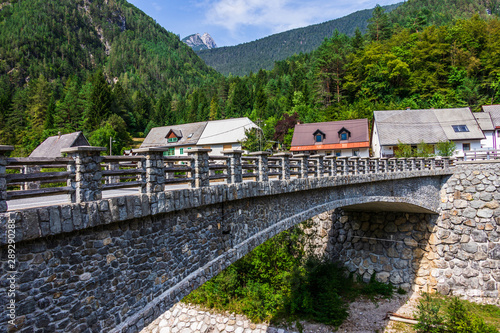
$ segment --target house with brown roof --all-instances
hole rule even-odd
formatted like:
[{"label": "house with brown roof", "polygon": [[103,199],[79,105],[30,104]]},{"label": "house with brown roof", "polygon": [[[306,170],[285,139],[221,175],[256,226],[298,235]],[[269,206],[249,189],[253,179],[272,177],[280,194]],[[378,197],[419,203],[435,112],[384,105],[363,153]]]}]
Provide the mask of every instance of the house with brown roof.
[{"label": "house with brown roof", "polygon": [[295,153],[301,153],[320,154],[342,156],[352,156],[369,157],[370,142],[368,120],[366,119],[351,120],[327,122],[302,124],[297,124],[295,127],[290,150]]},{"label": "house with brown roof", "polygon": [[78,132],[76,132],[62,135],[52,136],[48,138],[43,142],[31,153],[29,157],[62,157],[61,149],[66,148],[82,146],[91,146],[81,131]]},{"label": "house with brown roof", "polygon": [[399,143],[408,144],[415,148],[422,142],[435,146],[439,141],[450,141],[454,142],[456,148],[454,156],[463,156],[465,151],[481,149],[481,141],[486,138],[471,110],[467,108],[433,109],[412,110],[408,109],[404,110],[374,111],[374,122],[372,134],[372,153],[374,157],[391,157],[395,155],[395,151]]}]

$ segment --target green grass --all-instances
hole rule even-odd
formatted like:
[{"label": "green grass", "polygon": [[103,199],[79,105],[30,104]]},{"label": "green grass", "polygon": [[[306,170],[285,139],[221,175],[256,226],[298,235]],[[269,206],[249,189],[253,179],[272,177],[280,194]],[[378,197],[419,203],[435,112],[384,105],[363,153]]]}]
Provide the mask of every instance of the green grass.
[{"label": "green grass", "polygon": [[492,305],[479,304],[460,299],[456,297],[449,297],[438,294],[424,294],[419,303],[417,313],[415,314],[419,323],[416,327],[416,332],[431,333],[469,333],[489,333],[500,332],[500,307]]}]

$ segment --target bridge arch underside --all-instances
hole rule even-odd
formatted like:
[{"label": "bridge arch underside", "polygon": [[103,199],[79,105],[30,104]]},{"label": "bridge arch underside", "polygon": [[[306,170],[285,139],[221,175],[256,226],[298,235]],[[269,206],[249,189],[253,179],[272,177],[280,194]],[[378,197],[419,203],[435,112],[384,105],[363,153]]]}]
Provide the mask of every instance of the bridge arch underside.
[{"label": "bridge arch underside", "polygon": [[442,183],[442,176],[413,179],[401,179],[337,186],[251,197],[118,222],[22,242],[17,247],[20,266],[17,319],[26,327],[37,328],[51,327],[63,331],[85,331],[138,332],[192,291],[261,244],[279,233],[313,217],[342,208],[357,210],[365,208],[413,213],[436,214],[440,204],[439,193]]}]

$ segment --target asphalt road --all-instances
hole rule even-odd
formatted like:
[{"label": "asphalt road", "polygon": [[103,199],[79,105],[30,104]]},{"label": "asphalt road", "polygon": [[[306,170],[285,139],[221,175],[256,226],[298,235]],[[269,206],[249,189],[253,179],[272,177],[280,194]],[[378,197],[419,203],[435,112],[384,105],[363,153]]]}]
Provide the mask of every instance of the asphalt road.
[{"label": "asphalt road", "polygon": [[[12,211],[29,208],[41,207],[62,204],[70,202],[68,195],[62,194],[64,195],[55,195],[32,198],[19,199],[7,201],[8,211]],[[114,197],[130,195],[139,194],[139,188],[128,188],[130,189],[108,190],[102,192],[103,199]],[[191,187],[187,184],[180,185],[170,185],[166,187],[166,190],[170,190],[181,189]]]}]

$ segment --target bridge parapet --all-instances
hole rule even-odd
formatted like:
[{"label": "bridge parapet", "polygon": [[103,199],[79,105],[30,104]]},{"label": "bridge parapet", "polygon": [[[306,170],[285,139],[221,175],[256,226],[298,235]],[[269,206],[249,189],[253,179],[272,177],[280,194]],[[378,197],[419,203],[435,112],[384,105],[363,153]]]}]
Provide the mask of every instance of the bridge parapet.
[{"label": "bridge parapet", "polygon": [[[223,156],[209,156],[210,149],[194,149],[189,151],[187,157],[164,156],[164,148],[135,149],[136,156],[99,156],[105,148],[97,147],[78,147],[66,149],[62,152],[69,155],[65,158],[7,158],[6,154],[14,148],[3,145],[0,149],[0,212],[7,212],[7,200],[59,194],[67,194],[71,203],[89,202],[102,199],[102,190],[129,188],[139,188],[138,193],[153,194],[164,192],[166,185],[184,183],[193,188],[207,187],[214,181],[224,181],[228,184],[252,180],[263,182],[276,179],[336,177],[363,174],[377,174],[449,169],[454,163],[450,158],[376,158],[342,157],[302,154],[293,156],[289,153],[280,153],[272,156],[267,152],[256,152],[242,157],[242,151],[226,151]],[[38,172],[29,174],[7,173],[6,169],[17,170],[37,170]],[[40,188],[39,183],[59,183],[48,187]],[[67,171],[48,172],[43,170],[52,170],[58,167]],[[26,186],[29,182],[38,186]],[[14,186],[20,186],[20,190],[14,190]],[[59,186],[64,182],[67,186]]]}]

